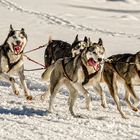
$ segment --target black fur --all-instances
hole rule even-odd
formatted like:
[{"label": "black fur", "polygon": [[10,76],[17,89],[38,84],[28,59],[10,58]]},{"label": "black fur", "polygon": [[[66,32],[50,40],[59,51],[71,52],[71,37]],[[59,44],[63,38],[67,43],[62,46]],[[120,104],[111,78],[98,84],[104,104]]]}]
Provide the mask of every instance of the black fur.
[{"label": "black fur", "polygon": [[72,47],[71,44],[68,43],[60,40],[52,40],[48,45],[45,51],[44,58],[46,68],[47,67],[51,65],[53,60],[54,62],[60,58],[68,57],[72,57],[72,55],[71,51]]}]

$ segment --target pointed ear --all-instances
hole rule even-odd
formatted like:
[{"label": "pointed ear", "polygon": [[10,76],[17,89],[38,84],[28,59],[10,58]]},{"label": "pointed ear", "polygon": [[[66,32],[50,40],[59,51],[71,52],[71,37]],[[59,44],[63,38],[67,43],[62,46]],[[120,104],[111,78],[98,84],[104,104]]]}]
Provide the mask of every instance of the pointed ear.
[{"label": "pointed ear", "polygon": [[12,24],[10,24],[10,31],[13,31],[14,30],[12,26]]},{"label": "pointed ear", "polygon": [[25,32],[24,27],[23,29],[22,27],[21,32]]},{"label": "pointed ear", "polygon": [[84,42],[86,42],[87,44],[88,40],[86,36],[84,38]]},{"label": "pointed ear", "polygon": [[103,42],[101,38],[100,37],[98,43],[101,47],[103,44]]},{"label": "pointed ear", "polygon": [[79,41],[78,37],[78,33],[75,38],[74,42],[78,42]]}]

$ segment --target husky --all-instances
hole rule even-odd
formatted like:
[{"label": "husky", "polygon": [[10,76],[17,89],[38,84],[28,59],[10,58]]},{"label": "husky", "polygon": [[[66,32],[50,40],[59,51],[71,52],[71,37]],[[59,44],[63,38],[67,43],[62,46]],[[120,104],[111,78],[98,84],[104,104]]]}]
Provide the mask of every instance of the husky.
[{"label": "husky", "polygon": [[[96,83],[96,85],[100,86],[95,89],[99,91],[102,89],[99,84],[101,76],[102,65],[101,63],[103,59],[104,51],[104,49],[102,45],[102,41],[100,38],[98,43],[92,43],[94,44],[89,43],[88,42],[89,46],[84,48],[83,51],[80,52],[80,54],[75,56],[76,57],[58,59],[53,66],[53,67],[49,68],[51,69],[50,84],[50,94],[49,111],[51,112],[54,99],[58,90],[59,90],[62,85],[66,86],[69,91],[69,102],[68,100],[69,106],[69,110],[72,116],[77,117],[74,112],[73,109],[74,104],[78,94],[78,91],[82,92],[85,95],[86,99],[86,107],[89,111],[90,109],[91,99],[88,92],[87,91],[84,86],[88,85],[89,83],[91,84]],[[42,78],[45,80],[48,75],[49,71],[48,70],[43,73]],[[106,105],[106,103],[107,102],[103,101],[103,104]],[[94,82],[94,78],[95,80],[97,82]],[[105,97],[103,96],[102,96],[103,98]],[[98,58],[97,56],[98,54]]]},{"label": "husky", "polygon": [[[45,72],[42,75],[42,80],[46,81],[47,83],[50,79],[50,75],[53,69],[54,65],[54,64],[58,59],[63,58],[69,58],[74,57],[80,53],[83,49],[89,46],[89,42],[90,40],[85,36],[83,40],[79,40],[79,38],[77,34],[76,36],[72,44],[72,45],[66,42],[59,40],[52,40],[50,37],[49,39],[47,47],[44,54],[44,60],[46,68]],[[43,100],[48,97],[48,92],[44,93],[41,97],[41,100]]]},{"label": "husky", "polygon": [[84,40],[79,41],[78,36],[77,34],[74,41],[72,44],[72,45],[64,41],[60,40],[52,40],[50,36],[48,43],[48,44],[45,50],[44,56],[44,60],[45,66],[46,68],[50,66],[50,65],[56,61],[61,58],[67,57],[71,57],[77,55],[75,54],[79,54],[78,52],[79,50],[83,50],[85,46],[86,48],[87,44],[87,37],[85,36]]},{"label": "husky", "polygon": [[[123,118],[128,118],[123,111],[122,111],[118,94],[118,88],[117,81],[119,81],[123,82],[125,89],[125,99],[129,107],[134,111],[138,111],[137,105],[138,107],[139,103],[139,99],[134,90],[134,85],[139,85],[140,81],[140,52],[135,53],[137,54],[119,54],[111,56],[108,58],[109,62],[106,62],[104,65],[103,75],[104,79],[108,86],[110,93],[114,100],[117,106],[117,108]],[[133,103],[131,102],[131,98],[133,99]]]},{"label": "husky", "polygon": [[27,43],[27,35],[25,32],[24,28],[23,28],[20,30],[14,30],[11,24],[10,26],[10,30],[8,35],[4,43],[0,47],[0,79],[5,80],[11,83],[13,91],[16,95],[19,95],[19,91],[16,85],[15,80],[12,76],[14,74],[18,74],[23,88],[24,90],[24,94],[27,100],[31,100],[32,98],[33,97],[29,95],[29,91],[26,84],[25,79],[24,73],[23,58],[23,52],[25,47]]}]

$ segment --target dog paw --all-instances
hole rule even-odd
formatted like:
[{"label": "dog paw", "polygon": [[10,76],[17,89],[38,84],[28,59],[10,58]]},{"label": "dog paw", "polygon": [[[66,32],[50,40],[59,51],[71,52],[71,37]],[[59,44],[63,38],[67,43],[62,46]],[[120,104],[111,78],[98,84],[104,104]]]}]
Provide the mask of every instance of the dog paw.
[{"label": "dog paw", "polygon": [[14,94],[18,96],[19,95],[19,91],[17,89],[16,91],[15,89]]},{"label": "dog paw", "polygon": [[32,100],[33,99],[32,96],[26,96],[27,101],[28,100]]},{"label": "dog paw", "polygon": [[104,108],[107,108],[108,107],[107,104],[102,104],[100,105]]},{"label": "dog paw", "polygon": [[134,108],[136,107],[132,108],[133,111],[138,112],[138,108]]},{"label": "dog paw", "polygon": [[123,113],[122,118],[125,119],[130,119],[125,115]]}]

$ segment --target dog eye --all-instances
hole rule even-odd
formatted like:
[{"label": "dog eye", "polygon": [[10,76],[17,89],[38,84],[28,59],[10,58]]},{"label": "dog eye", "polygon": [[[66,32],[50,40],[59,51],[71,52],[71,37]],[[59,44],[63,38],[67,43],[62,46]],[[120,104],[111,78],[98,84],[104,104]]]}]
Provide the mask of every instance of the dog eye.
[{"label": "dog eye", "polygon": [[80,45],[78,45],[74,48],[79,49],[80,47]]},{"label": "dog eye", "polygon": [[21,35],[21,39],[24,39],[23,35],[22,37]]},{"label": "dog eye", "polygon": [[93,52],[93,54],[96,54],[96,52]]},{"label": "dog eye", "polygon": [[14,36],[13,35],[13,39],[16,39],[18,37]]}]

